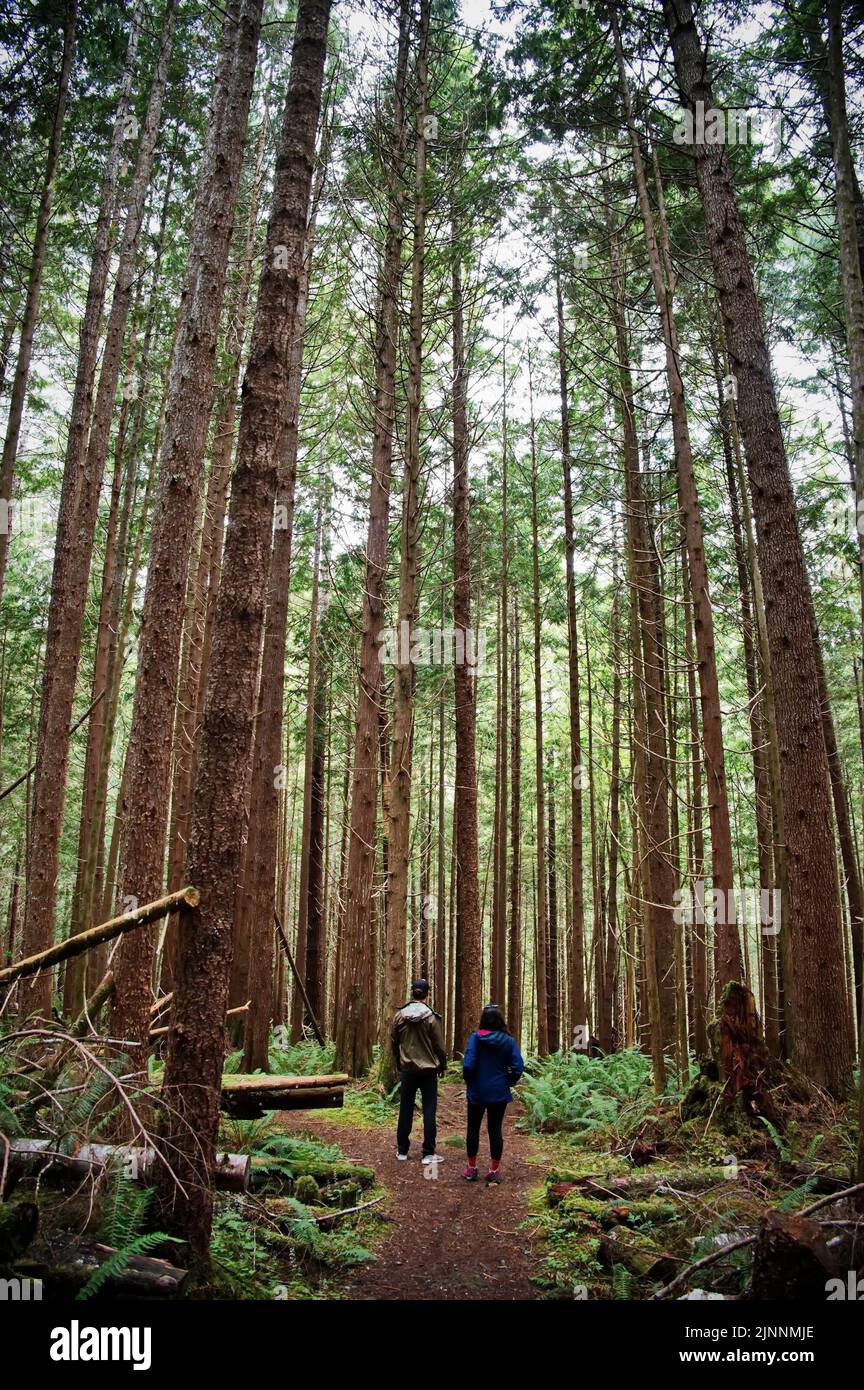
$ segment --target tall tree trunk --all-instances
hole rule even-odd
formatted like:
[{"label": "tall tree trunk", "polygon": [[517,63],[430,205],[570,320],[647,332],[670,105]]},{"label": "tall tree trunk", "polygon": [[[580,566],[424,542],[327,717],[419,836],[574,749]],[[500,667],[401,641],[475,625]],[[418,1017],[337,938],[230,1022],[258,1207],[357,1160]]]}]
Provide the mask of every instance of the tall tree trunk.
[{"label": "tall tree trunk", "polygon": [[514,592],[512,605],[513,627],[511,674],[511,759],[510,837],[511,843],[510,880],[510,915],[508,949],[508,967],[507,1018],[509,1028],[518,1041],[521,1037],[523,1001],[522,970],[521,865],[521,701],[520,654],[518,600]]},{"label": "tall tree trunk", "polygon": [[[119,251],[119,258],[97,389],[83,465],[79,457],[67,460],[79,475],[73,487],[62,487],[46,644],[46,672],[52,675],[44,682],[37,747],[31,869],[25,918],[24,946],[30,954],[49,945],[52,937],[70,746],[70,732],[100,494],[107,455],[126,330],[136,280],[140,238],[144,220],[146,198],[160,125],[172,45],[177,0],[167,0],[158,54],[132,180]],[[45,1010],[50,983],[49,971],[32,986],[21,990],[21,1004],[24,1011]]]},{"label": "tall tree trunk", "polygon": [[[309,636],[304,761],[304,786],[297,932],[295,954],[295,967],[305,988],[307,981],[308,916],[310,895],[310,873],[312,853],[311,826],[313,810],[313,765],[315,753],[315,717],[318,670],[320,569],[323,520],[323,497],[319,497],[313,559],[313,571]],[[291,1041],[297,1041],[301,1038],[305,1007],[299,988],[294,988],[291,1017]]]},{"label": "tall tree trunk", "polygon": [[632,738],[634,745],[634,822],[639,853],[634,852],[634,882],[631,890],[639,904],[642,929],[641,964],[645,981],[655,1089],[661,1094],[665,1085],[664,1046],[674,1040],[674,990],[665,977],[672,965],[672,885],[668,846],[668,810],[665,761],[665,732],[656,606],[636,428],[620,247],[617,234],[613,229],[610,241],[613,299],[612,304],[618,364],[619,405],[623,433],[630,614],[631,655],[634,713]]},{"label": "tall tree trunk", "polygon": [[[697,144],[693,149],[708,242],[720,300],[731,367],[737,385],[738,405],[758,534],[780,746],[790,908],[780,937],[792,1059],[813,1082],[839,1094],[848,1086],[852,1066],[843,962],[843,933],[831,818],[827,757],[823,737],[804,558],[769,359],[740,213],[736,201],[725,146]],[[713,104],[711,81],[689,0],[662,0],[682,103],[691,114],[698,99],[709,110]]]},{"label": "tall tree trunk", "polygon": [[416,61],[416,115],[413,238],[408,356],[408,389],[405,458],[403,486],[396,657],[393,676],[393,720],[389,778],[389,808],[387,916],[380,1046],[382,1078],[387,1088],[393,1085],[392,1052],[387,1041],[391,1019],[406,998],[405,959],[411,831],[412,770],[416,671],[411,652],[412,640],[404,640],[416,623],[418,599],[419,520],[421,465],[420,420],[423,359],[426,201],[426,111],[430,0],[420,0]]},{"label": "tall tree trunk", "polygon": [[182,1198],[167,1178],[162,1178],[161,1195],[172,1232],[188,1240],[197,1258],[207,1259],[212,1211],[210,1172],[215,1152],[224,1046],[224,1019],[229,983],[235,886],[240,868],[240,819],[245,780],[237,773],[250,763],[259,653],[264,623],[275,502],[290,373],[297,369],[292,350],[305,267],[307,230],[331,0],[300,0],[274,182],[271,213],[246,373],[223,568],[218,600],[186,871],[201,890],[201,903],[181,919],[174,1004],[163,1093],[165,1100],[164,1136],[174,1168],[187,1189]]},{"label": "tall tree trunk", "polygon": [[379,706],[382,671],[382,639],[395,407],[396,350],[404,196],[405,106],[410,27],[410,0],[400,0],[399,36],[396,60],[386,236],[382,262],[375,350],[375,397],[370,492],[363,592],[363,626],[356,711],[350,821],[345,892],[345,913],[340,945],[335,1065],[353,1075],[363,1075],[370,1065],[376,1021],[370,1009],[373,964],[371,946],[379,755]]},{"label": "tall tree trunk", "polygon": [[508,494],[509,484],[508,453],[506,357],[505,355],[502,415],[502,472],[499,599],[499,633],[500,667],[499,697],[496,712],[496,799],[494,833],[495,849],[493,883],[493,903],[490,969],[490,997],[503,1003],[506,997],[507,929],[508,741],[509,654],[508,649],[508,585],[509,543]]},{"label": "tall tree trunk", "polygon": [[[323,1028],[326,962],[326,904],[325,900],[327,831],[329,773],[326,769],[329,742],[327,725],[329,705],[330,660],[320,635],[312,715],[313,733],[311,768],[311,798],[309,836],[309,860],[307,886],[307,914],[306,988],[311,1013]],[[320,605],[322,622],[327,610],[328,594],[325,589]],[[325,575],[329,567],[329,546],[325,540]]]},{"label": "tall tree trunk", "polygon": [[[173,766],[167,878],[169,892],[181,887],[188,834],[191,792],[195,777],[198,734],[212,638],[212,627],[222,559],[224,528],[236,426],[237,398],[246,335],[267,127],[267,121],[261,121],[236,278],[230,290],[222,354],[227,365],[215,417],[204,514],[194,576],[189,586],[178,690]],[[162,988],[172,990],[177,918],[168,919],[162,973]],[[240,998],[231,1000],[239,1005],[248,999],[244,980]]]},{"label": "tall tree trunk", "polygon": [[660,234],[658,242],[638,133],[634,120],[618,23],[612,12],[621,96],[627,122],[637,191],[654,291],[661,318],[677,477],[678,500],[687,551],[702,717],[702,735],[712,856],[712,886],[725,908],[717,917],[716,939],[717,989],[741,977],[742,964],[734,901],[732,845],[712,607],[709,593],[700,504],[697,490],[683,380],[680,371],[680,347],[672,300],[673,271],[666,235],[661,181],[655,164]]},{"label": "tall tree trunk", "polygon": [[582,798],[584,771],[582,764],[578,638],[575,579],[575,544],[571,461],[569,387],[564,306],[559,267],[556,263],[556,286],[562,468],[563,472],[567,617],[570,762],[570,879],[572,926],[569,949],[569,1009],[568,1036],[572,1038],[575,1027],[587,1024],[589,1010],[585,987],[584,953],[585,949],[583,865],[583,821]]},{"label": "tall tree trunk", "polygon": [[[464,336],[464,295],[462,279],[460,228],[454,213],[451,227],[453,255],[452,273],[453,455],[453,614],[456,649],[454,673],[455,733],[456,742],[455,799],[456,914],[454,1048],[461,1053],[478,1022],[482,1001],[482,921],[480,904],[477,811],[476,719],[476,666],[468,663],[467,653],[477,651],[471,613],[470,507],[468,415],[468,382]],[[460,639],[464,659],[458,660]]]},{"label": "tall tree trunk", "polygon": [[530,469],[532,548],[534,704],[535,736],[536,850],[536,938],[535,979],[537,1014],[537,1049],[540,1056],[548,1054],[551,1042],[549,1024],[547,941],[548,937],[547,911],[546,849],[545,840],[546,832],[541,654],[541,630],[542,626],[539,570],[538,498],[538,464],[532,401],[530,432]]},{"label": "tall tree trunk", "polygon": [[[263,0],[232,0],[226,9],[214,86],[213,110],[196,198],[180,320],[174,345],[138,651],[138,665],[129,742],[129,765],[125,799],[120,809],[124,820],[124,839],[119,880],[122,892],[144,901],[159,895],[163,880],[171,765],[171,744],[184,604],[203,461],[212,402],[217,339],[256,61]],[[111,1024],[114,1035],[146,1043],[153,939],[149,932],[129,933],[117,954]]]},{"label": "tall tree trunk", "polygon": [[549,1044],[552,1051],[558,1051],[561,1045],[558,956],[559,950],[557,869],[557,846],[554,779],[554,749],[550,748],[547,758],[549,772],[547,796],[548,851],[547,858],[548,892],[548,924],[547,993]]},{"label": "tall tree trunk", "polygon": [[612,1051],[616,1044],[613,1022],[613,1001],[615,996],[619,953],[618,880],[619,865],[621,758],[621,690],[620,593],[618,588],[616,560],[613,578],[614,589],[612,620],[612,659],[613,675],[611,741],[608,883],[606,906],[606,933],[604,997],[604,1008],[600,1018],[599,1039],[601,1048],[607,1053]]}]

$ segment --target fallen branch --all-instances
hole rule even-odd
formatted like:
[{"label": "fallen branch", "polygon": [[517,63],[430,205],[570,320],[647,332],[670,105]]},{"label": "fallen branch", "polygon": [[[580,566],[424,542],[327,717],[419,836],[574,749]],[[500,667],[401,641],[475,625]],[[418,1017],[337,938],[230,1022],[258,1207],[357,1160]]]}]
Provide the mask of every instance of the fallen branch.
[{"label": "fallen branch", "polygon": [[[170,1032],[170,1025],[150,1027],[147,1038],[151,1039],[166,1035]],[[251,1000],[245,1004],[226,1011],[226,1018],[237,1016],[248,1012],[251,1004]]]},{"label": "fallen branch", "polygon": [[350,1214],[356,1213],[371,1207],[383,1201],[386,1194],[381,1195],[364,1203],[347,1208],[340,1209],[317,1216],[313,1218],[317,1224],[323,1226],[331,1224],[340,1218]]},{"label": "fallen branch", "polygon": [[0,986],[8,986],[21,978],[35,974],[60,962],[84,953],[127,932],[161,919],[182,905],[197,906],[200,899],[197,888],[189,886],[114,919],[81,932],[35,955],[28,957],[0,970]]},{"label": "fallen branch", "polygon": [[283,950],[307,1011],[314,1035],[319,1045],[323,1047],[325,1043],[323,1035],[309,1001],[305,986],[298,972],[279,914],[274,910],[274,921]]},{"label": "fallen branch", "polygon": [[[87,719],[106,694],[104,687],[81,716],[69,729],[70,738]],[[11,793],[35,772],[37,764],[34,762],[15,780],[0,792],[0,801]]]}]

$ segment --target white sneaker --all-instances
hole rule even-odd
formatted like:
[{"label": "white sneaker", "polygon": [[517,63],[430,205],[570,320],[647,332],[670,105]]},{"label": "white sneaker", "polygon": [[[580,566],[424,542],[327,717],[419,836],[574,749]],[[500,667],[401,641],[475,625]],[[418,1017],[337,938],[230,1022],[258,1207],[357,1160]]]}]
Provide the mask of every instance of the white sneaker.
[{"label": "white sneaker", "polygon": [[408,1161],[409,1154],[405,1153],[405,1154],[401,1153],[397,1150],[396,1157],[398,1161]]},{"label": "white sneaker", "polygon": [[445,1161],[445,1156],[435,1154],[427,1155],[422,1158],[422,1164],[427,1165],[434,1163],[439,1163]]}]

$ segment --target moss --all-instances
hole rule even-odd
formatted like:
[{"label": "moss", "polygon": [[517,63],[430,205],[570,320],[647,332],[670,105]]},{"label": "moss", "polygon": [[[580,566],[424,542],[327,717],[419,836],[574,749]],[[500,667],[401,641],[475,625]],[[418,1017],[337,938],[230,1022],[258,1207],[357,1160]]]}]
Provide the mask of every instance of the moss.
[{"label": "moss", "polygon": [[294,1187],[294,1194],[297,1200],[307,1206],[319,1204],[320,1198],[319,1186],[314,1177],[308,1174],[303,1174],[296,1179]]}]

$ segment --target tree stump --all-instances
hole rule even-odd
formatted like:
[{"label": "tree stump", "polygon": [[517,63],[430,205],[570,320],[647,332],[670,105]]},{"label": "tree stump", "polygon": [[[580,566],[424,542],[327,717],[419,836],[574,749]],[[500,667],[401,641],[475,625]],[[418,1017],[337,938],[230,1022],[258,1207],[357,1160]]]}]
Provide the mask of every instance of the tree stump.
[{"label": "tree stump", "polygon": [[733,981],[724,987],[717,1014],[709,1027],[710,1058],[703,1059],[700,1067],[701,1075],[695,1080],[682,1104],[682,1114],[686,1118],[718,1105],[719,1110],[727,1110],[737,1104],[750,1119],[763,1116],[777,1126],[782,1122],[770,1094],[770,1089],[780,1078],[781,1064],[771,1055],[766,1046],[753,994],[745,985]]},{"label": "tree stump", "polygon": [[780,1300],[785,1301],[826,1300],[826,1282],[835,1274],[835,1264],[818,1223],[804,1216],[770,1210],[765,1216],[756,1241],[749,1298],[753,1300]]}]

